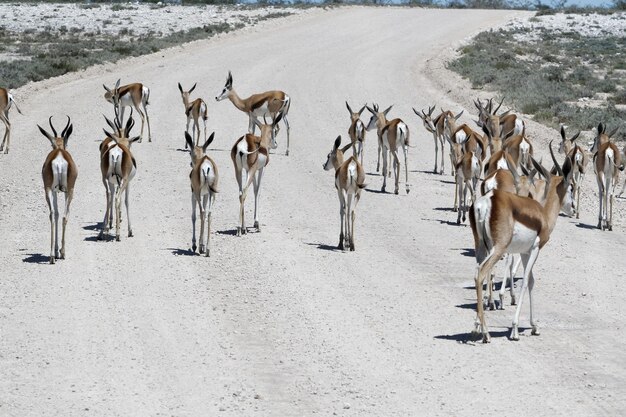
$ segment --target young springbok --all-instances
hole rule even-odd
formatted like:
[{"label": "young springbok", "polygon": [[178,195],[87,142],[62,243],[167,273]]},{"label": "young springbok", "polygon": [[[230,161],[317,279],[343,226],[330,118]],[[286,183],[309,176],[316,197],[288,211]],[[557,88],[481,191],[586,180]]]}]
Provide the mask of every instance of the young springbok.
[{"label": "young springbok", "polygon": [[[112,223],[114,203],[115,201],[116,229],[116,240],[120,242],[121,204],[122,193],[125,193],[125,202],[128,226],[128,238],[133,236],[129,212],[129,184],[136,174],[137,164],[130,150],[132,143],[139,141],[141,137],[128,138],[134,123],[132,112],[125,126],[122,130],[119,114],[116,114],[115,126],[118,128],[112,133],[104,130],[107,139],[100,145],[101,159],[100,163],[103,183],[105,187],[107,202],[102,228],[98,237],[99,241],[104,239],[104,234],[109,232]],[[107,120],[107,124],[112,125],[111,121]]]},{"label": "young springbok", "polygon": [[[287,131],[287,144],[286,155],[289,155],[290,127],[287,117],[290,106],[290,97],[282,91],[269,91],[262,93],[250,95],[248,98],[242,99],[233,88],[233,79],[230,70],[221,95],[215,97],[216,101],[221,101],[227,98],[231,101],[236,108],[248,115],[249,119],[249,128],[248,132],[254,135],[258,117],[270,116],[275,120],[280,112]],[[274,145],[271,149],[275,149]],[[273,141],[275,144],[275,137]]]},{"label": "young springbok", "polygon": [[121,115],[119,123],[123,123],[125,106],[133,108],[139,113],[142,122],[139,143],[143,140],[144,122],[147,126],[149,143],[151,140],[151,133],[149,117],[147,109],[149,102],[150,91],[149,88],[140,83],[134,83],[122,86],[119,86],[120,80],[118,79],[115,85],[112,89],[103,84],[103,86],[106,91],[104,98],[118,108]]},{"label": "young springbok", "polygon": [[[196,87],[197,83],[195,83],[191,89],[187,91],[184,90],[180,83],[177,84],[180,91],[184,106],[187,119],[186,132],[188,132],[190,123],[193,119],[192,135],[194,147],[198,145],[200,140],[200,132],[199,119],[202,118],[204,126],[204,139],[206,143],[208,111],[206,103],[200,98],[198,98],[191,102],[189,101],[189,97]],[[187,148],[188,144],[186,140],[185,144],[185,148]]]},{"label": "young springbok", "polygon": [[398,195],[399,191],[400,162],[398,152],[400,146],[404,152],[405,173],[405,188],[407,195],[410,191],[410,185],[408,181],[408,165],[407,156],[409,144],[409,128],[399,117],[388,122],[386,118],[387,113],[391,110],[391,106],[381,113],[377,104],[374,104],[373,107],[365,106],[372,115],[368,124],[365,130],[371,130],[377,127],[378,140],[382,147],[383,171],[383,183],[381,191],[385,192],[386,187],[388,164],[387,152],[390,151],[393,158],[393,163],[395,178],[395,188],[394,193]]},{"label": "young springbok", "polygon": [[586,152],[579,146],[575,142],[581,133],[580,131],[569,139],[567,139],[564,126],[561,126],[560,132],[562,141],[559,147],[559,152],[564,154],[569,157],[572,163],[573,175],[572,179],[574,187],[574,198],[576,202],[575,211],[577,220],[579,217],[579,211],[580,207],[579,203],[580,199],[580,190],[584,177],[588,160]]},{"label": "young springbok", "polygon": [[7,155],[9,150],[10,140],[11,124],[9,120],[9,111],[12,105],[14,105],[20,115],[22,113],[13,97],[6,88],[0,88],[0,119],[5,125],[5,133],[3,139],[2,144],[0,144],[0,151],[1,153],[6,143],[6,147],[3,152]]},{"label": "young springbok", "polygon": [[[201,147],[195,144],[188,132],[185,132],[185,138],[190,151],[192,169],[189,175],[191,183],[192,199],[192,251],[196,252],[196,206],[199,206],[201,220],[199,254],[205,253],[205,256],[210,256],[211,209],[217,192],[217,186],[219,177],[216,164],[206,153],[207,148],[213,140],[215,135],[214,131]],[[204,238],[205,220],[207,228],[206,253],[205,251]]]},{"label": "young springbok", "polygon": [[475,151],[465,151],[457,162],[456,167],[456,188],[458,195],[458,209],[457,224],[466,221],[466,211],[469,209],[466,203],[467,199],[467,192],[470,191],[471,200],[473,205],[475,199],[477,183],[481,175],[481,170],[480,147]]},{"label": "young springbok", "polygon": [[[253,121],[260,129],[260,137],[249,133],[239,138],[235,143],[231,151],[231,156],[235,169],[235,173],[239,188],[240,212],[239,224],[237,227],[237,236],[247,233],[244,220],[244,208],[247,191],[252,182],[255,198],[254,221],[254,227],[260,232],[260,227],[258,219],[258,195],[264,170],[269,162],[269,148],[275,149],[275,137],[278,131],[278,123],[282,117],[282,112],[278,114],[271,124],[261,124],[255,117]],[[244,180],[244,171],[247,177]]]},{"label": "young springbok", "polygon": [[[426,114],[425,110],[421,110],[421,115],[414,107],[413,109],[414,113],[421,119],[426,130],[433,134],[433,138],[435,147],[435,163],[433,173],[443,174],[444,170],[444,145],[445,141],[444,132],[444,119],[448,113],[451,114],[451,112],[443,112],[433,119],[432,116],[435,106],[433,105]],[[438,157],[439,149],[441,149],[441,168],[438,170]]]},{"label": "young springbok", "polygon": [[350,114],[351,122],[348,132],[353,147],[353,151],[357,157],[360,157],[360,162],[362,166],[363,163],[363,153],[365,137],[365,127],[360,117],[366,107],[365,105],[357,112],[353,112],[346,100],[346,106]]},{"label": "young springbok", "polygon": [[615,144],[610,141],[610,138],[617,132],[617,128],[607,134],[605,126],[600,122],[597,131],[597,135],[592,149],[596,150],[594,157],[594,164],[599,191],[599,208],[598,223],[597,227],[602,230],[612,230],[612,212],[615,188],[619,180],[619,172],[624,170],[624,166],[621,159],[621,154]]},{"label": "young springbok", "polygon": [[347,246],[351,252],[355,250],[354,237],[354,226],[356,205],[360,199],[361,190],[365,187],[365,173],[357,158],[353,156],[344,161],[343,149],[339,149],[341,142],[341,136],[337,136],[333,147],[322,167],[327,171],[334,167],[335,171],[335,186],[337,190],[340,204],[340,232],[338,248],[342,250]]},{"label": "young springbok", "polygon": [[550,145],[551,154],[558,174],[553,176],[544,169],[549,178],[544,206],[532,199],[497,190],[493,190],[476,200],[469,216],[474,238],[476,258],[478,263],[475,285],[477,294],[477,315],[474,333],[482,332],[482,340],[486,343],[490,341],[490,336],[485,322],[482,291],[484,282],[490,275],[493,268],[505,253],[521,253],[524,270],[522,287],[512,326],[511,339],[519,340],[518,324],[524,293],[528,287],[530,304],[530,321],[532,328],[532,334],[537,335],[539,331],[533,316],[533,304],[532,291],[535,283],[532,269],[540,251],[549,240],[561,210],[571,214],[572,197],[571,178],[571,162],[567,157],[562,167],[556,161]]},{"label": "young springbok", "polygon": [[[53,149],[47,156],[42,168],[42,172],[46,201],[48,205],[51,228],[50,255],[50,264],[54,264],[56,259],[65,259],[65,239],[66,227],[70,210],[70,206],[73,196],[74,188],[78,173],[77,167],[67,149],[68,140],[73,130],[73,126],[68,115],[68,122],[59,137],[51,122],[52,116],[50,116],[49,122],[53,135],[50,134],[37,124],[39,130],[50,142]],[[65,209],[62,224],[62,234],[60,254],[58,240],[58,221],[59,215],[57,194],[60,192],[65,193]]]}]

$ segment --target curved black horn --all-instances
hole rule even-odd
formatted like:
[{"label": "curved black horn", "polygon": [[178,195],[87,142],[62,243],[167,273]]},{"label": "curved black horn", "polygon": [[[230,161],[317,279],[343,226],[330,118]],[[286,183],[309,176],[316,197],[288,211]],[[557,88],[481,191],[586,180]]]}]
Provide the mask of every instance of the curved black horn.
[{"label": "curved black horn", "polygon": [[70,125],[70,119],[69,115],[66,115],[67,119],[67,123],[63,130],[61,134],[61,137],[65,137],[65,135]]},{"label": "curved black horn", "polygon": [[51,121],[52,117],[51,115],[49,118],[49,124],[55,137],[59,136],[58,135],[57,132],[53,126]]},{"label": "curved black horn", "polygon": [[504,96],[501,101],[498,105],[497,107],[493,112],[493,113],[495,116],[497,112],[503,103],[503,102],[505,98]]},{"label": "curved black horn", "polygon": [[556,168],[557,172],[559,176],[564,176],[563,173],[562,169],[560,165],[557,161],[554,154],[552,147],[552,141],[550,141],[549,146],[551,156],[554,164]]}]

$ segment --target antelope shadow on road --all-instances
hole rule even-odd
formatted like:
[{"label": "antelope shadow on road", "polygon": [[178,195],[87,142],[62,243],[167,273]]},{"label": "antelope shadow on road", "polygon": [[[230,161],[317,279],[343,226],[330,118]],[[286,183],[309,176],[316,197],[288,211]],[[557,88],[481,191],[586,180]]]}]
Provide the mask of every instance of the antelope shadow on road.
[{"label": "antelope shadow on road", "polygon": [[321,243],[317,243],[309,242],[304,244],[307,244],[305,245],[313,246],[317,247],[317,249],[335,252],[342,252],[337,246],[333,245],[329,245]]},{"label": "antelope shadow on road", "polygon": [[[434,336],[434,339],[454,341],[455,342],[465,344],[472,343],[480,343],[482,339],[482,335],[474,335],[470,332],[471,333],[461,333],[446,335],[440,335]],[[496,331],[490,330],[490,336],[493,338],[508,338],[510,332],[509,328],[505,330]],[[519,327],[519,328],[520,333],[528,328]]]},{"label": "antelope shadow on road", "polygon": [[41,264],[48,264],[50,261],[50,257],[51,256],[38,253],[39,254],[30,253],[32,254],[26,254],[26,258],[25,256],[22,261],[26,263]]}]

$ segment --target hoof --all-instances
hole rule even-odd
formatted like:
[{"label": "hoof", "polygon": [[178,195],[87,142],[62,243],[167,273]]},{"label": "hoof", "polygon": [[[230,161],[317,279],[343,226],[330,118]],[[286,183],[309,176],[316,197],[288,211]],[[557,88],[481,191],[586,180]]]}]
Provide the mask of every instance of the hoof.
[{"label": "hoof", "polygon": [[612,231],[613,229],[612,230],[612,225],[609,225],[607,229],[608,231]]},{"label": "hoof", "polygon": [[102,241],[100,240],[104,240],[104,233],[102,232],[100,232],[97,237],[97,240]]},{"label": "hoof", "polygon": [[128,236],[129,237],[133,237],[134,236],[132,231],[129,231]]},{"label": "hoof", "polygon": [[399,193],[400,192],[396,189],[394,192],[395,195],[398,195]]},{"label": "hoof", "polygon": [[487,304],[489,304],[489,310],[493,311],[496,310],[496,306],[494,301],[493,300]]},{"label": "hoof", "polygon": [[482,336],[482,343],[486,344],[491,342],[489,333],[484,333]]},{"label": "hoof", "polygon": [[512,298],[511,300],[511,304],[512,306],[516,306],[517,304],[517,302],[515,298]]},{"label": "hoof", "polygon": [[121,241],[120,236],[118,235],[116,235],[116,241],[119,241],[117,242]]},{"label": "hoof", "polygon": [[504,296],[502,295],[499,296],[500,301],[499,304],[499,308],[500,310],[504,310]]},{"label": "hoof", "polygon": [[537,326],[533,326],[531,331],[531,335],[539,336],[540,334],[540,333]]},{"label": "hoof", "polygon": [[260,228],[259,223],[260,222],[256,221],[254,223],[254,228],[256,228],[259,232],[260,230]]},{"label": "hoof", "polygon": [[55,258],[52,256],[51,255],[49,262],[51,264],[55,264]]},{"label": "hoof", "polygon": [[205,257],[210,257],[210,250],[207,249],[205,253]]},{"label": "hoof", "polygon": [[386,192],[386,189],[384,185],[381,189],[381,192],[384,192],[382,193]]},{"label": "hoof", "polygon": [[406,191],[407,196],[410,192],[410,190],[407,186]]},{"label": "hoof", "polygon": [[204,245],[200,245],[199,252],[200,254],[205,253],[205,249]]},{"label": "hoof", "polygon": [[344,245],[342,240],[338,245],[338,249],[343,251],[344,249]]},{"label": "hoof", "polygon": [[461,224],[461,222],[460,218],[457,218],[456,224],[459,225]]},{"label": "hoof", "polygon": [[285,153],[286,156],[289,156],[289,151],[288,149]]},{"label": "hoof", "polygon": [[453,207],[453,212],[458,212],[458,207]]},{"label": "hoof", "polygon": [[192,247],[192,252],[193,252],[195,253],[197,248],[196,244],[193,244]]},{"label": "hoof", "polygon": [[510,339],[515,341],[519,341],[519,335],[517,326],[513,326],[510,337]]},{"label": "hoof", "polygon": [[237,237],[241,236],[241,227],[237,227],[236,236],[239,236]]}]

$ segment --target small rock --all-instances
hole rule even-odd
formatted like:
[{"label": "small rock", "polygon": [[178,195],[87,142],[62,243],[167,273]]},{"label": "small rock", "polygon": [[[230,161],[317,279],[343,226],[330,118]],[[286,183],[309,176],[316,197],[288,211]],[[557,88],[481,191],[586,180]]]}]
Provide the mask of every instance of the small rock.
[{"label": "small rock", "polygon": [[344,404],[343,408],[346,409],[350,409],[350,404],[348,403],[344,403]]}]

